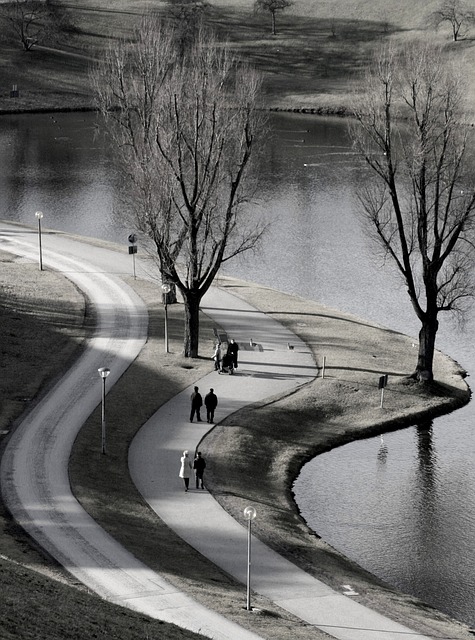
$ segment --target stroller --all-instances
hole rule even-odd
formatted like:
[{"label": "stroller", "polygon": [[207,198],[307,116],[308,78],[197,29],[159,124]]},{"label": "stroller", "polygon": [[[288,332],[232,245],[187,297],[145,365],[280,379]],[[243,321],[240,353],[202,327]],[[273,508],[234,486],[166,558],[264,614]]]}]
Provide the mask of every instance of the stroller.
[{"label": "stroller", "polygon": [[219,372],[220,373],[228,373],[229,375],[233,375],[234,371],[233,358],[231,354],[225,354],[222,359],[221,364],[221,368]]}]

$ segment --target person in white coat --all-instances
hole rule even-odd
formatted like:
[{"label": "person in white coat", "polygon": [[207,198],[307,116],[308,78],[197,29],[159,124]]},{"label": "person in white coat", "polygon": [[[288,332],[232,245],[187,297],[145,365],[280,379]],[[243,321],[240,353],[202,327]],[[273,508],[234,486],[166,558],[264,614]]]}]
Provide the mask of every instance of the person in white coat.
[{"label": "person in white coat", "polygon": [[188,450],[184,450],[181,459],[181,465],[179,473],[179,477],[183,479],[185,487],[185,492],[187,492],[189,487],[189,481],[191,476],[192,470],[192,464],[190,460]]},{"label": "person in white coat", "polygon": [[221,367],[222,354],[221,351],[221,343],[217,342],[215,346],[215,347],[213,355],[214,365],[215,371],[220,371]]}]

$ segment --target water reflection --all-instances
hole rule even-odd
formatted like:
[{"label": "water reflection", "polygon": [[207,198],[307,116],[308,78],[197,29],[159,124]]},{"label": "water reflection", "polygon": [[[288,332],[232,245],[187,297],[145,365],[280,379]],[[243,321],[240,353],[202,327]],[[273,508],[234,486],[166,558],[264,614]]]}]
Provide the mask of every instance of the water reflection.
[{"label": "water reflection", "polygon": [[[414,467],[414,475],[407,501],[412,505],[414,544],[420,562],[424,567],[428,567],[428,561],[434,562],[434,551],[440,548],[439,534],[440,528],[439,524],[440,516],[438,506],[436,457],[433,436],[433,428],[432,423],[417,425],[414,430],[416,441],[416,446],[418,465]],[[416,593],[421,593],[420,582],[425,583],[427,576],[424,571],[415,571],[411,578],[412,586]]]},{"label": "water reflection", "polygon": [[472,542],[475,531],[475,511],[473,477],[475,465],[471,452],[461,442],[463,451],[448,444],[455,434],[435,428],[435,423],[428,422],[412,428],[343,446],[318,457],[305,466],[294,486],[298,504],[304,505],[303,514],[309,525],[333,546],[382,579],[468,624],[475,624],[473,601],[475,582],[475,561]]},{"label": "water reflection", "polygon": [[430,503],[435,486],[436,476],[437,456],[434,444],[433,427],[432,421],[427,422],[416,426],[415,431],[417,439],[417,448],[419,460],[419,472],[417,476],[420,482],[420,488],[422,496],[422,500],[426,501]]},{"label": "water reflection", "polygon": [[377,458],[378,462],[382,464],[386,463],[388,452],[389,451],[387,445],[385,444],[383,435],[381,435],[380,438],[380,446],[378,451]]}]

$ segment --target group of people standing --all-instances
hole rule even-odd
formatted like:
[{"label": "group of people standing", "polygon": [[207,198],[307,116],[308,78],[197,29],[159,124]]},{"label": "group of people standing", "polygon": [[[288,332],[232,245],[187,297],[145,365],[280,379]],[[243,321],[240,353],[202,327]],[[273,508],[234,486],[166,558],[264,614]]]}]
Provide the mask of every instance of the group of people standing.
[{"label": "group of people standing", "polygon": [[225,354],[223,356],[222,348],[222,344],[219,342],[216,343],[213,356],[215,371],[223,372],[223,367],[228,366],[232,366],[232,368],[237,369],[238,367],[238,357],[239,345],[232,338],[229,343]]}]

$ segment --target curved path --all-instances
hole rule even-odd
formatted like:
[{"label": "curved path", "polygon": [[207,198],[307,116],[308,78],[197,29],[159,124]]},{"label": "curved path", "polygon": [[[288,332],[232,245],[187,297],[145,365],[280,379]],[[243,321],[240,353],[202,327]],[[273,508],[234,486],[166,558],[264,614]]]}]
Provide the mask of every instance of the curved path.
[{"label": "curved path", "polygon": [[[129,264],[118,253],[102,250],[100,260],[92,261],[98,250],[87,246],[87,261],[81,258],[87,245],[58,234],[44,234],[43,239],[43,262],[47,266],[61,271],[81,288],[94,304],[98,321],[96,333],[74,366],[28,414],[10,438],[1,462],[0,476],[3,498],[16,521],[42,546],[79,580],[103,597],[159,619],[174,623],[212,638],[226,640],[258,640],[259,636],[242,628],[200,605],[182,593],[140,562],[99,527],[82,508],[71,493],[68,476],[68,459],[76,434],[90,413],[101,402],[101,383],[97,369],[105,365],[112,370],[107,382],[110,387],[126,369],[140,351],[147,337],[147,312],[142,302],[127,285],[115,276],[105,273],[100,265],[105,263],[111,270],[127,272]],[[37,261],[36,235],[16,226],[0,224],[0,248]]]},{"label": "curved path", "polygon": [[[94,522],[71,495],[67,473],[69,452],[79,427],[101,399],[97,367],[108,366],[111,370],[110,385],[119,377],[139,351],[146,337],[146,312],[139,298],[111,271],[129,273],[130,263],[117,253],[84,244],[57,233],[44,237],[44,263],[63,272],[90,296],[98,311],[98,332],[74,367],[27,416],[10,440],[2,460],[0,472],[4,499],[14,516],[30,534],[80,580],[102,596],[142,612],[218,639],[252,640],[259,637],[209,611],[175,589],[121,547]],[[130,450],[131,473],[139,489],[161,518],[199,551],[244,583],[246,579],[246,529],[224,512],[204,490],[185,493],[177,474],[177,462],[183,449],[193,450],[209,427],[188,422],[190,388],[162,407],[140,431]],[[220,398],[218,419],[251,402],[286,392],[315,377],[316,370],[308,348],[273,320],[222,291],[213,289],[204,301],[205,311],[244,347],[251,337],[260,347],[240,351],[240,366],[235,376],[207,375],[200,383],[203,392],[214,386]],[[253,589],[332,636],[344,640],[419,640],[424,637],[362,606],[319,582],[253,539]],[[36,234],[3,223],[0,227],[1,248],[36,259]],[[287,342],[293,342],[294,350],[287,349]],[[82,258],[87,246],[87,261]]]},{"label": "curved path", "polygon": [[[133,480],[145,499],[159,516],[186,541],[214,563],[246,585],[247,579],[247,526],[239,523],[223,510],[208,492],[194,489],[185,494],[182,482],[178,477],[179,461],[182,451],[188,449],[191,455],[209,428],[206,422],[189,423],[190,387],[161,407],[139,432],[132,443],[129,454],[129,466]],[[316,370],[312,355],[306,345],[277,322],[221,289],[212,289],[203,300],[202,310],[241,344],[240,363],[235,376],[221,375],[214,372],[200,380],[200,391],[204,394],[212,387],[218,395],[219,403],[215,416],[217,422],[244,406],[291,390],[315,377]],[[268,598],[284,609],[335,638],[348,640],[421,640],[424,636],[373,611],[322,583],[253,538],[252,543],[252,590]],[[254,348],[248,347],[250,338],[258,345]],[[290,341],[294,349],[286,347]]]}]

